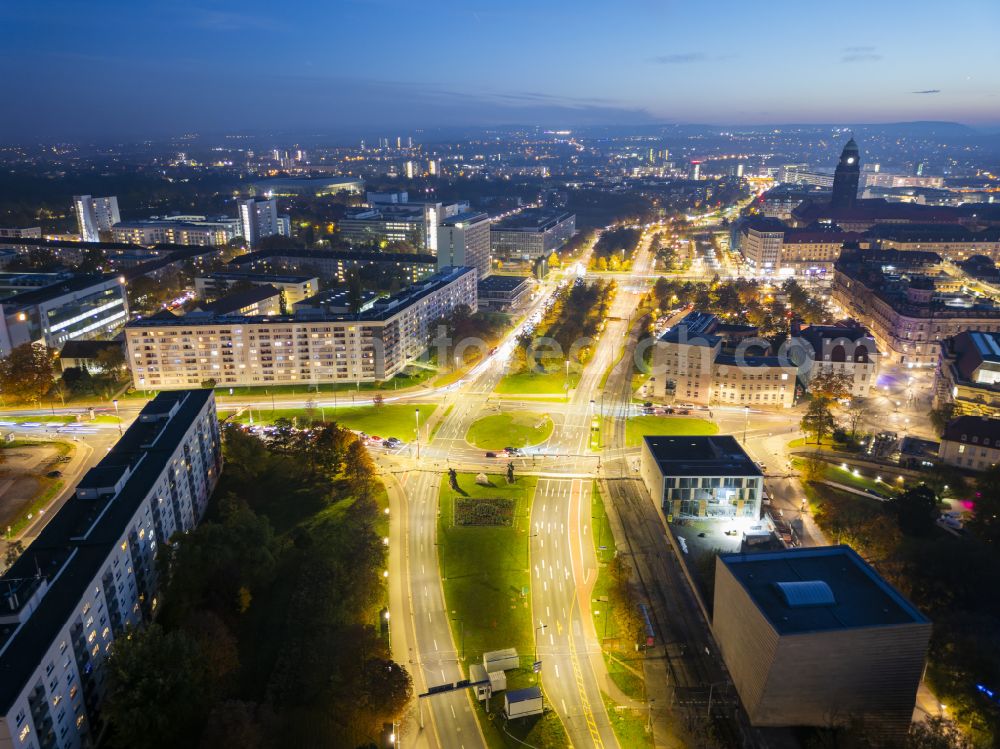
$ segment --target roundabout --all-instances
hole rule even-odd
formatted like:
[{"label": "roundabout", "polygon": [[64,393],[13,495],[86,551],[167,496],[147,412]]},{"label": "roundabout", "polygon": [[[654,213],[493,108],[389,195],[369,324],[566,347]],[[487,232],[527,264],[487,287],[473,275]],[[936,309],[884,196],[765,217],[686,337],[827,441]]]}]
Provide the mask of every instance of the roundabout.
[{"label": "roundabout", "polygon": [[470,427],[465,438],[468,443],[478,448],[486,450],[501,450],[506,447],[526,447],[543,443],[551,436],[554,426],[551,418],[544,414],[523,411],[519,412],[495,414],[483,417],[475,421]]}]

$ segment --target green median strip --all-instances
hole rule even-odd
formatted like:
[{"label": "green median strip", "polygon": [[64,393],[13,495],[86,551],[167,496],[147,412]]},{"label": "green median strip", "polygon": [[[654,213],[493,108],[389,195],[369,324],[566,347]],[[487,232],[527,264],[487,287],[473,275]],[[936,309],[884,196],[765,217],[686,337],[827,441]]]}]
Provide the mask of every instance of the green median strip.
[{"label": "green median strip", "polygon": [[[483,652],[513,647],[519,653],[521,668],[507,671],[507,690],[534,686],[537,677],[531,670],[535,649],[531,617],[528,536],[530,512],[537,478],[518,476],[513,484],[508,484],[504,475],[489,474],[485,486],[477,483],[476,474],[460,473],[457,477],[458,492],[450,488],[447,476],[443,477],[439,498],[438,554],[447,610],[455,644],[459,653],[466,676],[471,663],[482,663]],[[501,691],[492,698],[490,715],[486,713],[481,702],[476,701],[476,713],[490,749],[521,747],[520,741],[538,747],[567,747],[569,742],[558,716],[550,710],[543,715],[510,721],[504,732],[502,719],[503,695]]]}]

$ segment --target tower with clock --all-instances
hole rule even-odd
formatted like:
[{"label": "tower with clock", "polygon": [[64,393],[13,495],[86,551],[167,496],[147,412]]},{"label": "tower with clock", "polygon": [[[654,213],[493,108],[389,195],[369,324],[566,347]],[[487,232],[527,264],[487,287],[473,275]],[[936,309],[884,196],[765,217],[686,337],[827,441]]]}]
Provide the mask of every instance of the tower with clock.
[{"label": "tower with clock", "polygon": [[859,148],[852,137],[845,146],[835,171],[832,193],[831,206],[839,208],[850,208],[854,206],[857,199],[860,175],[860,167]]}]

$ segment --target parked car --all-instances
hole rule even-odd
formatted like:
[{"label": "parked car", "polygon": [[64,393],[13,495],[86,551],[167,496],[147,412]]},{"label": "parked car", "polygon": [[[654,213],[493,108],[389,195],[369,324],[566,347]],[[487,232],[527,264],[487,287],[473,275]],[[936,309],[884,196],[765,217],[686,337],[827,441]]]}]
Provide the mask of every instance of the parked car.
[{"label": "parked car", "polygon": [[47,472],[46,476],[50,478],[57,478],[62,476],[62,472],[58,470],[54,470]]}]

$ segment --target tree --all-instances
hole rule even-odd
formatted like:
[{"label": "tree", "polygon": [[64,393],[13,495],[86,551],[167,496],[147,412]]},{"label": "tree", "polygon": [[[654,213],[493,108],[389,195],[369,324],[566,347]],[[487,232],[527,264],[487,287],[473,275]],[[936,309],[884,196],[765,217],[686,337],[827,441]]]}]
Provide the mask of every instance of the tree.
[{"label": "tree", "polygon": [[835,425],[835,421],[830,408],[830,402],[827,398],[814,396],[810,402],[805,413],[801,419],[801,427],[805,432],[815,436],[817,444],[821,443],[826,436],[831,433]]},{"label": "tree", "polygon": [[457,478],[457,471],[453,468],[449,468],[448,472],[449,478],[449,482],[450,488],[454,491],[458,492],[459,488]]},{"label": "tree", "polygon": [[954,723],[941,716],[933,716],[921,721],[915,721],[911,726],[910,732],[905,745],[905,749],[973,749],[973,742],[963,734]]},{"label": "tree", "polygon": [[939,436],[943,435],[945,427],[955,417],[955,403],[943,403],[930,411],[929,415],[931,423],[935,431]]},{"label": "tree", "polygon": [[253,704],[236,700],[226,700],[215,705],[209,714],[205,729],[202,734],[200,746],[204,749],[262,749],[265,744],[263,732],[256,718]]},{"label": "tree", "polygon": [[506,470],[506,480],[508,484],[513,484],[515,480],[514,466],[513,462],[508,462]]},{"label": "tree", "polygon": [[55,380],[54,370],[55,350],[39,343],[26,343],[13,348],[8,356],[0,361],[0,387],[4,392],[19,400],[28,402],[39,401],[51,390]]},{"label": "tree", "polygon": [[866,402],[863,399],[853,398],[845,411],[848,426],[852,440],[857,438],[858,429],[862,421],[868,414],[869,410]]},{"label": "tree", "polygon": [[828,466],[827,462],[816,456],[810,456],[803,461],[803,478],[808,482],[816,482],[824,480],[826,475],[826,471]]},{"label": "tree", "polygon": [[375,480],[376,467],[365,446],[359,439],[355,439],[348,447],[345,460],[345,476],[349,479],[357,495],[365,497],[369,496]]},{"label": "tree", "polygon": [[18,540],[13,542],[8,545],[4,555],[4,561],[5,569],[10,569],[24,551],[24,546],[22,542]]},{"label": "tree", "polygon": [[977,481],[977,490],[975,494],[973,514],[966,526],[984,541],[991,544],[1000,544],[1000,466],[994,466],[981,474]]},{"label": "tree", "polygon": [[852,379],[848,374],[837,371],[825,371],[813,377],[809,384],[809,390],[815,396],[820,396],[832,401],[840,400],[850,396],[853,384]]},{"label": "tree", "polygon": [[892,503],[900,528],[905,534],[914,536],[927,535],[934,529],[936,520],[939,515],[937,498],[932,489],[922,484],[911,488],[896,497]]},{"label": "tree", "polygon": [[108,680],[108,695],[103,712],[113,730],[114,744],[132,749],[161,749],[187,745],[204,718],[204,704],[207,693],[207,674],[202,652],[195,640],[180,630],[168,632],[155,623],[142,630],[131,630],[114,640],[106,665]]},{"label": "tree", "polygon": [[119,345],[115,345],[103,349],[98,352],[96,359],[102,370],[111,374],[118,375],[126,367],[127,361],[124,349]]}]

